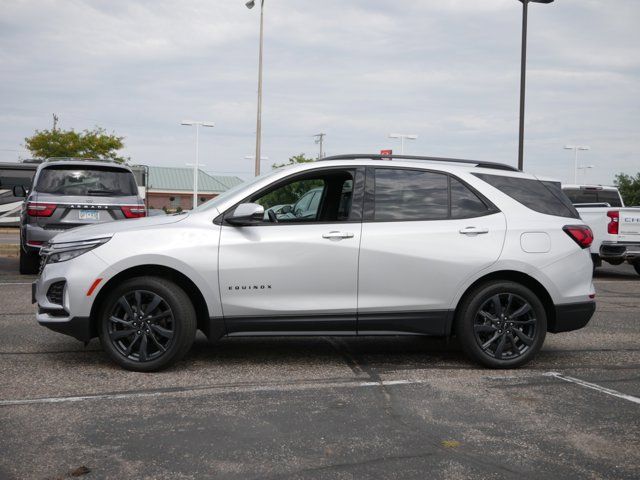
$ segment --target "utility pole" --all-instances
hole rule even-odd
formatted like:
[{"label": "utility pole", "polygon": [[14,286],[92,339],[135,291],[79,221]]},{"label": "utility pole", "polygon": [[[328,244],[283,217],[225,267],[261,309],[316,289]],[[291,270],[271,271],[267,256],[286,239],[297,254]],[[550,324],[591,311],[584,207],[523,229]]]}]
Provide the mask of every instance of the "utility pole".
[{"label": "utility pole", "polygon": [[59,119],[57,115],[54,113],[52,114],[53,118],[53,129],[51,129],[55,132],[57,128],[57,124]]},{"label": "utility pole", "polygon": [[[256,127],[256,142],[255,165],[255,176],[260,176],[261,145],[261,134],[262,112],[262,98],[263,54],[263,29],[264,7],[264,0],[260,0],[260,23],[259,46],[258,80],[257,116]],[[250,0],[245,4],[247,8],[251,9],[255,6],[256,0]]]},{"label": "utility pole", "polygon": [[326,133],[319,133],[314,135],[316,144],[319,144],[319,154],[318,159],[322,159],[324,155],[323,152],[323,140],[326,135]]}]

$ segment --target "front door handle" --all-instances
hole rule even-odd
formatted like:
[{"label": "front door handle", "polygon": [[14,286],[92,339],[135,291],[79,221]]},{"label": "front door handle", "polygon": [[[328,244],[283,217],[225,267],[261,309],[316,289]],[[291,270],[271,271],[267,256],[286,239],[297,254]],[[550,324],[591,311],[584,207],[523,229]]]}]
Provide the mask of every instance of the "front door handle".
[{"label": "front door handle", "polygon": [[489,232],[489,230],[485,228],[482,228],[470,226],[464,228],[459,231],[460,234],[469,235],[485,234]]},{"label": "front door handle", "polygon": [[354,234],[350,232],[331,231],[331,232],[323,234],[322,237],[326,239],[338,239],[353,238]]}]

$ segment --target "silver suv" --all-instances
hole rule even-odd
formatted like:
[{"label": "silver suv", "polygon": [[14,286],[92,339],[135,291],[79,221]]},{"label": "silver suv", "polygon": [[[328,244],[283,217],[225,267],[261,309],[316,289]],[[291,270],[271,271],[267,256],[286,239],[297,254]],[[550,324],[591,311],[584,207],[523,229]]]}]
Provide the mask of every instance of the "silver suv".
[{"label": "silver suv", "polygon": [[144,217],[146,213],[145,205],[139,195],[134,175],[129,167],[111,161],[76,159],[50,159],[42,163],[36,170],[30,191],[26,191],[20,186],[14,188],[14,195],[18,197],[26,197],[21,213],[20,224],[20,273],[27,274],[37,273],[40,259],[38,251],[58,233],[77,227],[123,219]]},{"label": "silver suv", "polygon": [[[37,320],[41,325],[84,341],[98,336],[104,349],[121,367],[148,372],[171,365],[190,349],[198,328],[212,341],[224,337],[278,335],[456,335],[465,352],[478,363],[495,368],[514,368],[532,360],[549,332],[556,333],[584,328],[595,310],[590,251],[592,235],[556,182],[546,182],[502,164],[410,157],[384,159],[378,155],[349,155],[277,170],[228,191],[188,213],[97,225],[59,234],[42,252],[45,267],[33,288],[33,301],[38,304]],[[273,207],[294,204],[310,192],[320,195],[297,215],[277,215]]]}]

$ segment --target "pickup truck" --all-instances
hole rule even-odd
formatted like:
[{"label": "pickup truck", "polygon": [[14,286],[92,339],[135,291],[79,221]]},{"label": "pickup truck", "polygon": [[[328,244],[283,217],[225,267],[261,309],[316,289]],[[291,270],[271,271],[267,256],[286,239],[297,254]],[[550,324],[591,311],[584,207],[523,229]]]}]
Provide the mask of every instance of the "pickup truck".
[{"label": "pickup truck", "polygon": [[626,207],[617,188],[597,185],[563,185],[562,189],[572,202],[582,218],[593,230],[594,238],[591,249],[594,268],[601,265],[603,260],[613,265],[619,265],[626,261],[634,266],[636,271],[640,276],[640,207]]}]

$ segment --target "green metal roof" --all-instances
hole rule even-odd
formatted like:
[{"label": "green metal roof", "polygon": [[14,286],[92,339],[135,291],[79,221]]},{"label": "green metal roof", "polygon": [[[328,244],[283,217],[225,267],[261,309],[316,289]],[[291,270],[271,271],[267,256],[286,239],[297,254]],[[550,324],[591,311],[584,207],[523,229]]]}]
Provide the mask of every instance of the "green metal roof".
[{"label": "green metal roof", "polygon": [[[155,190],[166,191],[176,191],[193,192],[193,168],[185,168],[149,166],[148,189],[151,191]],[[200,169],[198,172],[198,191],[202,193],[221,193],[238,184],[243,182],[240,178],[233,176],[226,176],[210,175]]]}]

